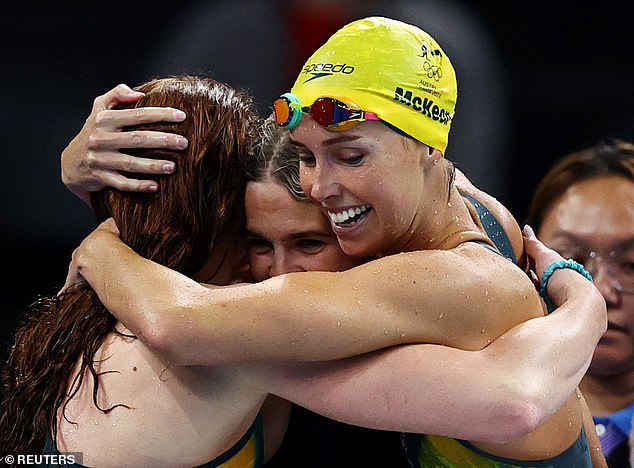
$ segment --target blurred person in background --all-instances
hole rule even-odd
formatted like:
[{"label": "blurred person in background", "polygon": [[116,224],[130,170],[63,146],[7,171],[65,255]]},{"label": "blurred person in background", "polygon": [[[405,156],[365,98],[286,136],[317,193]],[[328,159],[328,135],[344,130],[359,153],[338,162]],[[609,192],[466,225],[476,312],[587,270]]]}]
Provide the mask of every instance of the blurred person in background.
[{"label": "blurred person in background", "polygon": [[591,272],[595,283],[605,298],[608,312],[608,329],[598,344],[589,369],[581,383],[580,388],[590,408],[608,465],[612,468],[631,467],[629,441],[631,432],[634,389],[634,144],[621,140],[602,141],[592,147],[566,155],[551,168],[538,185],[529,208],[528,220],[541,240],[566,258],[572,258],[581,263]]}]

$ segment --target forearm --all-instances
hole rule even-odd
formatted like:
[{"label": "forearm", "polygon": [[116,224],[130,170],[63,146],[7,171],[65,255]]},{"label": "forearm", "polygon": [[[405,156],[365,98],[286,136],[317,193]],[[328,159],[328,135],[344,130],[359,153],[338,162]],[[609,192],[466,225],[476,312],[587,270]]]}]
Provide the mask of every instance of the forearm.
[{"label": "forearm", "polygon": [[505,442],[533,430],[540,419],[539,409],[524,399],[523,384],[512,370],[508,373],[487,355],[433,345],[408,345],[348,359],[321,363],[287,364],[272,370],[266,367],[257,369],[255,380],[263,381],[266,389],[330,418],[355,425],[385,430],[441,434],[459,438],[492,442]]},{"label": "forearm", "polygon": [[[257,284],[213,289],[203,287],[182,275],[143,259],[121,244],[116,235],[103,234],[86,241],[79,271],[92,285],[108,309],[150,346],[179,364],[213,365],[239,362],[292,360],[303,361],[338,359],[400,344],[429,342],[467,349],[479,349],[517,323],[520,310],[536,315],[539,304],[531,284],[521,271],[508,268],[501,262],[499,274],[504,271],[504,281],[498,281],[495,288],[481,289],[490,276],[472,257],[449,251],[421,251],[387,257],[344,272],[305,272],[282,275]],[[446,293],[460,290],[460,295]],[[520,279],[527,283],[520,287]]]},{"label": "forearm", "polygon": [[[171,315],[169,309],[176,310],[181,293],[196,283],[183,275],[144,258],[139,255],[119,239],[117,235],[105,229],[97,229],[83,241],[80,247],[74,252],[73,261],[78,274],[91,285],[106,308],[131,331],[144,341],[159,344],[162,332],[163,321],[158,320],[157,311],[161,311]],[[153,281],[146,281],[150,276]]]},{"label": "forearm", "polygon": [[[401,343],[433,340],[446,335],[445,320],[436,320],[447,305],[446,295],[436,292],[436,300],[430,294],[425,305],[411,298],[411,281],[399,278],[392,279],[394,286],[390,291],[398,290],[397,282],[409,292],[386,294],[378,285],[368,284],[368,277],[375,277],[376,264],[358,272],[333,273],[315,272],[284,275],[254,285],[209,289],[182,275],[140,257],[123,244],[115,235],[98,229],[78,248],[77,263],[80,273],[98,293],[105,306],[120,320],[150,346],[177,363],[211,365],[241,361],[292,360],[328,360],[359,354]],[[430,290],[437,290],[436,278],[428,276],[417,283],[430,282]],[[396,278],[385,265],[384,275]],[[373,279],[386,287],[390,282]],[[426,321],[426,314],[436,319]],[[445,312],[448,321],[452,313]]]},{"label": "forearm", "polygon": [[589,283],[583,281],[574,285],[563,305],[549,316],[530,320],[515,327],[480,351],[466,351],[435,345],[409,345],[340,361],[306,364],[288,364],[281,369],[259,371],[267,389],[331,418],[358,425],[387,430],[401,430],[422,433],[438,433],[460,438],[490,442],[506,442],[534,430],[561,407],[575,390],[589,364],[595,345],[602,333],[604,304],[602,297],[595,294]]},{"label": "forearm", "polygon": [[[329,311],[315,312],[312,294],[307,294],[290,280],[280,277],[260,284],[211,289],[208,285],[200,285],[186,276],[139,256],[110,231],[98,228],[77,249],[74,260],[79,274],[93,287],[108,310],[150,347],[178,364],[201,364],[210,365],[236,362],[286,359],[303,360],[336,358],[350,349],[360,352],[368,351],[374,347],[360,339],[357,346],[342,338],[340,347],[335,347],[322,338],[329,334],[344,333],[345,311],[337,312],[337,301],[332,301]],[[292,313],[278,301],[262,301],[263,297],[274,297],[278,293],[295,306]]]}]

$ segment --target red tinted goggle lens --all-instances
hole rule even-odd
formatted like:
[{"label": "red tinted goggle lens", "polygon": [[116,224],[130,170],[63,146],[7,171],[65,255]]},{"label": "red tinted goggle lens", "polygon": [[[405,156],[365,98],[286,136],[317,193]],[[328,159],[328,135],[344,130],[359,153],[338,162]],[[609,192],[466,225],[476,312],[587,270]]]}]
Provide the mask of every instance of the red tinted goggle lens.
[{"label": "red tinted goggle lens", "polygon": [[[337,129],[339,126],[347,128],[363,120],[380,120],[376,114],[361,110],[355,110],[348,107],[342,102],[332,98],[319,98],[309,107],[301,107],[298,98],[290,93],[287,93],[279,98],[274,102],[274,111],[278,125],[291,129],[297,126],[301,118],[301,112],[309,113],[314,120],[319,124],[330,129]],[[347,123],[349,125],[340,125]]]}]

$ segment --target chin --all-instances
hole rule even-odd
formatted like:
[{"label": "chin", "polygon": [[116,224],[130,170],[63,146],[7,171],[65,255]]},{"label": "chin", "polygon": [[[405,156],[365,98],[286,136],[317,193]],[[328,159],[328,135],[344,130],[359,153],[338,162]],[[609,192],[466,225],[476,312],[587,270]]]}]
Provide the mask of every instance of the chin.
[{"label": "chin", "polygon": [[340,241],[340,245],[341,249],[346,255],[359,258],[363,258],[375,256],[376,250],[372,248],[365,243],[359,241],[351,240],[346,240],[344,241]]},{"label": "chin", "polygon": [[595,351],[588,373],[597,376],[602,376],[606,377],[624,374],[634,369],[634,356],[624,356],[622,350],[616,350],[611,347],[604,347],[604,350],[599,344]]}]

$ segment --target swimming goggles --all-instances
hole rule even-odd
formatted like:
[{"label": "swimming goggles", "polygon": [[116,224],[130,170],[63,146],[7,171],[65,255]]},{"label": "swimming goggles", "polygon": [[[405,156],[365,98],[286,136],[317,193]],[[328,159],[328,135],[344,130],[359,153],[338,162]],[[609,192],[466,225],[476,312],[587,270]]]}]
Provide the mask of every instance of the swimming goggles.
[{"label": "swimming goggles", "polygon": [[571,258],[584,265],[596,281],[601,265],[604,265],[607,276],[607,279],[614,288],[622,293],[629,294],[634,293],[634,244],[627,244],[605,253],[596,250],[586,246],[580,246],[572,248],[564,247],[556,250],[565,258]]},{"label": "swimming goggles", "polygon": [[381,120],[376,114],[362,110],[352,109],[342,102],[334,98],[322,97],[317,99],[311,106],[303,107],[297,96],[291,93],[285,93],[275,100],[273,104],[274,111],[277,124],[284,128],[291,129],[295,128],[299,124],[303,112],[307,113],[319,124],[331,130],[340,131],[346,130],[363,121],[370,120]]}]

